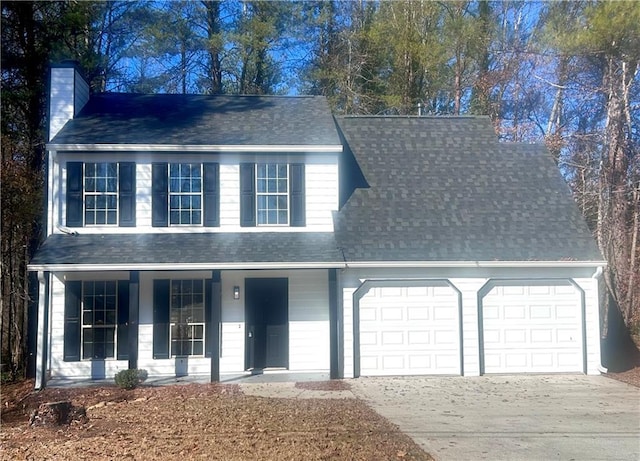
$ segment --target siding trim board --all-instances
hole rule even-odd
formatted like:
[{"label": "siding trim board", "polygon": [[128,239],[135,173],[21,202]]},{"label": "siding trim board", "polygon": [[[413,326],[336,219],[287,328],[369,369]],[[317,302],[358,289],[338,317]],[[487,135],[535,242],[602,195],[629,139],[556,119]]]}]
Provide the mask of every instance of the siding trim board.
[{"label": "siding trim board", "polygon": [[352,293],[353,305],[353,310],[352,314],[353,322],[353,377],[356,378],[360,377],[361,368],[360,351],[360,301],[372,288],[383,287],[449,287],[455,291],[457,298],[457,304],[459,343],[459,365],[460,375],[464,375],[464,351],[463,328],[463,316],[462,293],[456,286],[447,279],[368,279],[363,281],[357,289]]}]

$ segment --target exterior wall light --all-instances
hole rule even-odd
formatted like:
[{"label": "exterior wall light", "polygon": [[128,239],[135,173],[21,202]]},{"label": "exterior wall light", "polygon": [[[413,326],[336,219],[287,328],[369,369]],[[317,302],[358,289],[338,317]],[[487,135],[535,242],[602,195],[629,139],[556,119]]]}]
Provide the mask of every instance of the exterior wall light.
[{"label": "exterior wall light", "polygon": [[234,286],[233,289],[233,299],[238,300],[240,297],[240,287],[238,286]]}]

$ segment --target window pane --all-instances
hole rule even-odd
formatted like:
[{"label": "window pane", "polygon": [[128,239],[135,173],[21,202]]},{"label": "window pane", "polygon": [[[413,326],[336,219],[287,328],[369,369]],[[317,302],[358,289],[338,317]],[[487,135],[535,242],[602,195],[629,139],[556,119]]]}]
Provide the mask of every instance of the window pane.
[{"label": "window pane", "polygon": [[278,172],[277,174],[279,178],[286,178],[287,176],[287,165],[285,164],[279,164],[278,167]]},{"label": "window pane", "polygon": [[285,179],[279,179],[278,182],[278,186],[277,184],[278,189],[277,192],[284,193],[288,192],[287,191],[287,180]]},{"label": "window pane", "polygon": [[287,211],[279,211],[278,214],[278,224],[288,224],[288,215]]},{"label": "window pane", "polygon": [[258,210],[257,217],[257,223],[260,224],[267,224],[267,215],[266,211],[262,210]]},{"label": "window pane", "polygon": [[192,220],[191,224],[201,224],[201,212],[197,211],[194,211],[192,214]]},{"label": "window pane", "polygon": [[89,211],[85,212],[85,223],[88,224],[95,224],[95,216],[94,212],[90,212]]},{"label": "window pane", "polygon": [[106,213],[101,211],[100,212],[96,212],[95,217],[95,224],[106,224]]},{"label": "window pane", "polygon": [[201,341],[197,341],[193,343],[193,349],[192,353],[197,356],[199,355],[203,355],[203,342]]},{"label": "window pane", "polygon": [[180,196],[178,195],[171,195],[169,200],[171,209],[178,209],[180,205]]},{"label": "window pane", "polygon": [[274,210],[269,210],[267,214],[267,219],[269,224],[276,224],[277,222],[277,212]]},{"label": "window pane", "polygon": [[95,176],[96,169],[94,163],[86,163],[84,167],[84,171],[85,177],[91,177]]},{"label": "window pane", "polygon": [[91,178],[86,178],[85,183],[85,191],[88,192],[94,192],[96,191],[96,187],[95,180],[92,176]]},{"label": "window pane", "polygon": [[179,212],[175,211],[172,211],[170,214],[170,223],[173,224],[180,224],[179,216]]}]

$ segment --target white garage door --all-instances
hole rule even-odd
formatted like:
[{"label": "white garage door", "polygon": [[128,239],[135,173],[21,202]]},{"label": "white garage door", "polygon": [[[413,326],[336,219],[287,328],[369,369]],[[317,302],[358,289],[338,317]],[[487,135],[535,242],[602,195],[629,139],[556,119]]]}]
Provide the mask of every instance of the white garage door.
[{"label": "white garage door", "polygon": [[583,353],[581,301],[579,292],[572,285],[552,286],[521,285],[523,286],[496,286],[483,298],[482,307],[484,357],[484,373],[545,372],[583,372]]},{"label": "white garage door", "polygon": [[460,343],[458,301],[457,293],[448,286],[435,287],[405,286],[401,287],[373,287],[359,302],[360,328],[360,374],[364,376],[393,375],[448,374],[460,374]]}]

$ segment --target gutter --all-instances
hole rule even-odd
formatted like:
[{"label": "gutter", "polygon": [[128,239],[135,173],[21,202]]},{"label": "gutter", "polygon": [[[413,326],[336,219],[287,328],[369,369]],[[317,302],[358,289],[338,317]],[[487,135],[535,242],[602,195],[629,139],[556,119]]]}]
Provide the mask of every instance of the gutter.
[{"label": "gutter", "polygon": [[118,264],[29,264],[27,267],[29,271],[67,271],[71,272],[86,271],[161,270],[210,270],[215,269],[224,270],[259,269],[327,269],[331,268],[342,269],[377,268],[385,269],[398,268],[536,268],[578,268],[599,266],[595,273],[601,272],[605,261],[372,261],[360,262],[333,261],[329,262],[234,262],[221,263],[217,262],[193,263],[140,263]]},{"label": "gutter", "polygon": [[63,151],[101,151],[120,152],[125,151],[129,152],[133,151],[142,152],[173,152],[177,151],[186,152],[238,152],[261,153],[339,153],[343,152],[343,146],[341,145],[216,145],[189,145],[167,144],[63,144],[49,143],[45,146],[48,150]]},{"label": "gutter", "polygon": [[349,261],[348,268],[515,268],[544,268],[542,267],[561,268],[591,267],[598,266],[601,270],[603,265],[606,265],[606,261],[371,261],[359,262]]},{"label": "gutter", "polygon": [[323,263],[311,262],[281,262],[277,263],[269,262],[244,262],[240,263],[188,263],[184,264],[174,263],[148,263],[116,264],[28,264],[27,271],[71,272],[98,271],[128,271],[132,270],[149,271],[209,270],[241,270],[260,269],[264,270],[301,269],[341,269],[345,266],[343,262],[327,262]]}]

